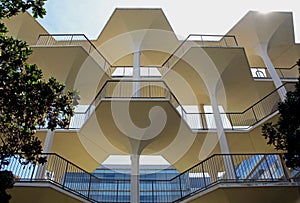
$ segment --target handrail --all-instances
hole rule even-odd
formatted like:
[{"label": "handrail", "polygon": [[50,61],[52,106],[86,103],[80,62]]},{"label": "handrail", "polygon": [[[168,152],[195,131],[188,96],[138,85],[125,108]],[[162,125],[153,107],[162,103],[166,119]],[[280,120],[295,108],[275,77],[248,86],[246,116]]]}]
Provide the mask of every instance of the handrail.
[{"label": "handrail", "polygon": [[[104,91],[108,84],[109,83],[127,83],[125,82],[134,83],[138,83],[142,82],[145,83],[149,82],[154,83],[162,83],[167,90],[168,90],[168,94],[170,94],[170,95],[169,99],[173,99],[178,103],[181,108],[182,112],[184,112],[186,115],[187,113],[186,111],[179,102],[175,95],[172,92],[168,86],[165,81],[149,80],[134,80],[136,81],[128,80],[107,80],[95,97],[92,102],[89,106],[85,113],[86,114],[88,113],[89,115],[92,113],[88,111],[90,111],[94,103],[96,103],[96,101],[100,99],[101,95]],[[172,102],[170,102],[173,106],[176,110],[176,106],[174,106]],[[165,98],[167,98],[166,96]]]},{"label": "handrail", "polygon": [[[107,80],[95,97],[91,103],[86,111],[80,114],[85,114],[85,118],[83,122],[85,122],[100,102],[102,98],[110,99],[115,98],[128,98],[132,99],[149,98],[163,98],[170,102],[170,103],[178,112],[183,119],[188,125],[192,130],[202,130],[215,129],[215,127],[207,124],[209,118],[206,116],[212,116],[214,113],[200,112],[192,112],[194,113],[187,112],[168,86],[165,81],[151,80]],[[277,104],[280,100],[278,92],[284,87],[288,87],[296,83],[290,82],[286,82],[281,86],[274,90],[269,93],[249,107],[244,110],[240,112],[227,112],[221,113],[221,115],[225,129],[239,130],[248,129],[260,121],[273,113],[278,109]],[[134,95],[133,92],[132,86],[128,86],[126,87],[126,83],[130,84],[137,83],[142,84],[142,87],[148,90],[143,90],[146,94],[138,96]],[[124,87],[125,84],[126,89],[122,89],[125,90],[116,94],[108,95],[107,91],[108,92],[113,92],[116,87]],[[156,91],[154,95],[150,95],[152,91]],[[162,89],[157,90],[156,87],[160,87]],[[126,94],[121,94],[126,91]],[[226,122],[229,123],[226,126]]]},{"label": "handrail", "polygon": [[[296,74],[291,76],[287,76],[287,74],[288,73],[290,73],[293,69],[299,65],[295,64],[288,68],[276,67],[275,68],[276,72],[277,72],[280,79],[297,79],[298,77],[298,75]],[[253,78],[258,79],[263,79],[265,78],[268,79],[272,77],[269,74],[268,68],[266,67],[250,67],[250,69],[256,69],[256,76],[253,76]],[[264,69],[265,71],[265,73],[264,73],[258,69]],[[260,75],[258,74],[257,73],[257,72],[261,72]],[[284,72],[288,72],[286,73]]]},{"label": "handrail", "polygon": [[[238,43],[235,36],[233,35],[214,35],[198,34],[189,34],[180,44],[166,60],[161,66],[162,66],[162,67],[166,65],[166,64],[175,54],[189,39],[190,38],[195,36],[206,37],[221,37],[221,39],[227,37],[233,38],[235,42],[236,46],[238,46]],[[203,42],[203,37],[202,40]],[[221,41],[220,39],[219,41]]]},{"label": "handrail", "polygon": [[[196,34],[191,34],[187,36],[173,52],[160,67],[164,68],[162,75],[165,75],[166,72],[171,69],[175,62],[170,66],[171,65],[167,65],[171,60],[174,57],[180,57],[180,54],[176,52],[180,52],[180,49],[189,41],[193,42],[192,46],[209,47],[238,47],[238,43],[235,36],[233,35],[214,35]],[[229,40],[228,41],[227,43],[226,38],[233,39],[233,43],[228,44]],[[218,40],[207,40],[204,38],[221,38]],[[212,46],[212,44],[207,45],[207,44],[204,43],[216,43],[219,45],[217,46]],[[200,40],[192,40],[193,37],[200,37]],[[220,44],[220,43],[224,38],[224,41],[225,45]],[[189,49],[184,50],[184,48],[182,53]],[[199,41],[200,43],[200,44],[198,43]],[[167,66],[169,67],[164,67]]]},{"label": "handrail", "polygon": [[[46,42],[46,46],[49,43],[51,38],[54,38],[55,42],[59,42],[59,40],[55,40],[55,37],[71,37],[71,40],[61,40],[61,42],[63,42],[65,41],[70,43],[67,45],[73,45],[71,44],[75,41],[76,42],[83,41],[87,41],[90,47],[89,49],[86,49],[86,50],[90,55],[91,51],[91,46],[94,50],[92,51],[96,51],[99,56],[105,61],[103,69],[106,70],[108,69],[106,67],[105,69],[105,64],[108,64],[108,68],[110,68],[112,65],[110,63],[102,54],[88,38],[83,34],[40,34],[37,41],[37,45],[39,45],[40,44],[42,39],[40,38],[46,37],[48,38]],[[82,37],[86,40],[75,40],[73,39],[74,35],[76,37]]]},{"label": "handrail", "polygon": [[275,93],[280,89],[288,84],[296,84],[291,82],[287,82],[283,84],[277,88],[266,95],[261,99],[256,102],[246,109],[244,111],[240,112],[227,112],[230,113],[244,113],[249,110],[251,109],[259,103],[260,103],[264,100],[271,95]]},{"label": "handrail", "polygon": [[[113,78],[129,78],[133,77],[133,71],[134,67],[132,66],[111,66],[112,69],[115,69],[111,71],[110,76]],[[159,70],[162,67],[156,66],[140,66],[140,78],[161,78],[162,75],[161,74]],[[122,72],[121,74],[119,73],[116,74],[117,71]],[[157,70],[157,71],[153,73],[150,72],[154,70],[154,71]],[[126,73],[126,70],[132,70],[130,71]],[[144,70],[147,70],[147,73],[145,74]]]},{"label": "handrail", "polygon": [[[239,45],[234,35],[216,35],[194,34],[189,34],[180,44],[173,52],[163,63],[162,65],[157,67],[161,73],[161,77],[170,69],[172,65],[167,67],[166,66],[174,56],[178,57],[181,55],[178,53],[182,47],[189,41],[194,42],[194,44],[192,45],[204,47],[206,46],[213,47],[211,43],[216,43],[220,46],[217,47],[235,47]],[[98,63],[98,64],[102,66],[103,70],[106,71],[109,76],[112,76],[111,68],[115,68],[117,66],[112,66],[109,62],[96,47],[84,34],[40,34],[37,41],[37,46],[45,42],[44,46],[52,43],[51,38],[59,45],[78,45],[78,42],[85,42],[85,41],[89,44],[89,48],[87,48],[81,44],[84,49],[90,54],[92,49],[100,56],[100,63],[98,57],[92,56]],[[290,77],[285,76],[284,71],[289,71],[293,69],[298,65],[296,64],[288,68],[275,68],[279,75],[281,79],[295,79],[294,75]],[[262,72],[263,76],[256,76],[258,77],[252,76],[257,79],[270,78]],[[71,39],[58,40],[54,39],[60,37],[70,37]],[[252,69],[256,68],[257,69],[263,69],[267,70],[266,67],[251,67]],[[74,37],[81,37],[85,40],[74,40]],[[190,40],[194,37],[200,37],[200,40]],[[208,40],[211,38],[221,38],[218,40]],[[67,44],[62,44],[64,43],[59,44],[59,42],[67,42]],[[219,43],[224,40],[225,45]],[[209,45],[205,44],[205,42],[209,42]],[[42,38],[46,38],[43,42]],[[104,61],[102,65],[101,62],[101,61]],[[183,52],[184,54],[184,49]]]},{"label": "handrail", "polygon": [[[37,45],[40,45],[45,41],[45,44],[42,45],[49,45],[51,39],[53,39],[56,43],[61,41],[62,42],[67,42],[68,46],[73,45],[72,42],[87,41],[88,43],[90,48],[85,50],[89,53],[91,53],[91,47],[96,51],[101,58],[101,59],[105,61],[104,65],[104,68],[102,67],[105,71],[109,69],[109,68],[113,68],[116,66],[112,66],[109,62],[101,53],[89,39],[83,34],[40,34],[37,41]],[[194,42],[198,42],[198,41],[202,42],[202,45],[198,43],[198,46],[212,46],[210,45],[205,45],[204,42],[211,42],[215,43],[220,42],[224,39],[225,47],[231,47],[226,40],[227,38],[231,39],[232,37],[233,41],[233,45],[235,46],[239,46],[238,45],[237,41],[234,35],[215,35],[195,34],[190,34],[186,39],[182,41],[178,47],[175,50],[160,67],[161,68],[163,69],[164,67],[172,57],[174,57],[176,53],[190,38],[195,37],[200,37],[201,40],[197,40]],[[69,39],[63,40],[55,40],[56,36],[56,38],[63,37],[71,37],[70,41]],[[219,40],[206,40],[203,38],[208,38],[214,38],[216,37],[221,39]],[[86,40],[76,40],[72,39],[75,37],[82,37]],[[105,67],[105,64],[108,64],[108,68]],[[111,76],[111,72],[107,72],[110,76]],[[41,39],[43,38],[47,38],[46,40]],[[220,44],[219,44],[219,46],[224,46]],[[60,44],[62,45],[66,45],[67,44]]]},{"label": "handrail", "polygon": [[[250,120],[248,124],[249,125],[244,128],[249,128],[259,122],[265,118],[278,110],[278,102],[280,102],[280,97],[278,92],[281,91],[282,88],[287,87],[290,89],[290,86],[294,85],[296,83],[291,82],[287,82],[285,83],[268,94],[243,111],[241,112],[229,112],[221,113],[221,115],[224,114],[228,117],[232,129],[234,129],[234,125],[233,123],[232,116],[243,116],[247,114],[247,113],[251,115],[252,116],[247,118],[250,119]],[[236,121],[238,123],[246,123],[245,120],[247,119],[243,118]],[[263,104],[267,101],[266,105]],[[272,104],[269,103],[272,102]]]},{"label": "handrail", "polygon": [[254,183],[256,184],[260,182],[290,182],[292,178],[289,174],[284,162],[284,155],[279,153],[262,153],[258,154],[215,154],[209,157],[178,175],[171,179],[170,182],[174,182],[186,179],[193,180],[193,183],[189,180],[189,186],[190,190],[185,192],[180,199],[175,200],[172,202],[177,202],[190,197],[215,185],[221,183],[227,184],[228,183]]},{"label": "handrail", "polygon": [[[284,155],[280,153],[264,153],[254,154],[214,154],[179,174],[169,179],[160,179],[150,178],[140,179],[140,185],[145,185],[140,190],[140,195],[146,195],[151,199],[150,202],[177,202],[192,196],[213,186],[220,183],[228,184],[229,183],[252,183],[256,184],[260,182],[282,182],[288,183],[293,177],[290,176],[284,163]],[[0,170],[8,170],[13,172],[20,182],[49,182],[58,186],[61,188],[92,202],[129,202],[128,198],[130,193],[130,176],[123,176],[123,178],[100,178],[88,172],[55,153],[46,153],[42,155],[47,158],[47,163],[43,165],[37,165],[30,163],[27,165],[21,165],[18,161],[18,156],[15,156],[10,159],[9,165],[4,166]],[[160,197],[160,201],[156,200]],[[233,176],[228,174],[234,174]]]},{"label": "handrail", "polygon": [[[246,122],[241,122],[240,116],[245,116],[245,114],[252,110],[252,118],[249,119],[256,122],[251,122],[250,126],[246,123],[246,125],[238,127],[238,129],[247,129],[264,118],[274,112],[272,111],[267,114],[263,111],[263,115],[260,115],[258,119],[254,109],[257,105],[258,110],[265,111],[259,107],[260,102],[261,103],[267,98],[272,96],[276,97],[277,92],[282,86],[267,95],[245,110],[241,112],[233,112],[221,113],[221,115],[224,115],[225,122],[229,122],[231,125],[224,128],[228,128],[235,129],[234,122],[237,121],[237,123],[244,123]],[[184,120],[188,123],[188,121],[192,119],[194,123],[189,125],[192,130],[198,130],[215,129],[215,127],[209,126],[207,122],[207,116],[212,114],[210,113],[203,113],[199,112],[195,113],[187,113],[165,82],[163,82],[164,86],[168,91],[170,98],[168,98],[171,104],[176,108],[179,106],[182,112],[179,112]],[[234,46],[238,46],[235,36],[231,35],[203,35],[191,34],[182,42],[168,59],[163,63],[162,68],[163,73],[165,71],[164,66],[176,53],[190,38],[196,37],[200,37],[200,42],[204,40],[205,37],[220,37],[219,41],[224,39],[226,42],[226,38],[231,38]],[[100,52],[86,36],[81,34],[55,34],[57,35],[41,34],[38,41],[43,37],[49,37],[47,38],[58,36],[56,37],[64,36],[72,37],[68,44],[72,44],[75,36],[83,37],[89,44],[92,47],[96,50],[99,55],[104,61],[104,63],[109,65],[109,69],[113,67],[104,57]],[[86,119],[83,120],[84,123],[88,116],[89,117],[92,107],[97,106],[102,94],[108,83],[107,80],[95,97],[88,108],[84,113],[86,115]],[[130,81],[132,82],[150,82],[147,80],[143,80],[141,81]],[[111,80],[108,82],[121,82],[117,80]],[[123,80],[122,82],[129,82],[129,81]],[[228,46],[227,41],[224,45]],[[81,40],[75,40],[77,42]],[[196,43],[195,39],[193,42]],[[290,68],[294,68],[296,66]],[[175,104],[172,103],[175,102]]]}]

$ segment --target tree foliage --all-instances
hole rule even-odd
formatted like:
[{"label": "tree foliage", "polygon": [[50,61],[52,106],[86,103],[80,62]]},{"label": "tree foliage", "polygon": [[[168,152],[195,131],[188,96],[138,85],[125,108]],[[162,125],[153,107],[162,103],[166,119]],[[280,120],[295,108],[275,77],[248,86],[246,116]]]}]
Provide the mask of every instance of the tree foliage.
[{"label": "tree foliage", "polygon": [[[267,143],[274,146],[276,150],[283,150],[285,153],[285,157],[287,167],[295,168],[300,166],[300,75],[298,81],[295,86],[295,91],[288,91],[284,102],[279,102],[278,107],[280,116],[278,122],[274,124],[272,123],[267,123],[263,125],[262,130],[263,136],[268,140]],[[297,64],[300,68],[300,58]]]},{"label": "tree foliage", "polygon": [[[0,7],[0,20],[2,20],[4,18],[9,18],[16,15],[20,12],[24,12],[29,9],[32,9],[33,16],[36,18],[36,17],[40,17],[42,18],[46,13],[45,9],[43,7],[45,3],[48,0],[1,0]],[[5,24],[2,22],[0,22],[0,30],[2,33],[7,31]]]},{"label": "tree foliage", "polygon": [[[47,128],[53,130],[57,127],[65,128],[69,125],[70,119],[74,112],[74,105],[77,105],[79,97],[76,91],[67,91],[64,84],[58,82],[55,78],[51,77],[47,81],[43,79],[42,71],[34,64],[27,63],[28,58],[32,52],[29,46],[24,42],[7,35],[7,29],[2,20],[5,18],[9,18],[21,12],[31,9],[34,17],[43,17],[46,12],[43,7],[46,0],[0,0],[0,76],[0,167],[9,163],[8,158],[17,154],[21,163],[26,164],[30,162],[35,163],[45,163],[46,159],[41,154],[42,150],[41,141],[34,135],[38,126],[42,126]],[[11,172],[0,171],[0,197],[2,201],[5,196],[7,203],[10,196],[5,193],[5,189],[12,187],[11,180],[14,178]]]}]

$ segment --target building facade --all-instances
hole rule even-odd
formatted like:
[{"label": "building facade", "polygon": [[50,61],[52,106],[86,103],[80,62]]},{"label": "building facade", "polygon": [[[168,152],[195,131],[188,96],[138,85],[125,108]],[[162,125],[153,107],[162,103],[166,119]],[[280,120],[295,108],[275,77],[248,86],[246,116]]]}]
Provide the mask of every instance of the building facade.
[{"label": "building facade", "polygon": [[[36,202],[223,202],[294,202],[299,199],[298,186],[284,164],[284,157],[267,144],[261,133],[262,123],[278,120],[277,102],[284,100],[286,92],[293,89],[298,77],[298,71],[295,62],[300,58],[299,45],[295,43],[292,14],[288,12],[275,12],[264,14],[252,11],[248,13],[224,36],[193,34],[182,40],[177,37],[162,9],[125,9],[115,10],[97,39],[91,40],[80,34],[50,34],[27,13],[17,16],[6,22],[11,35],[27,41],[34,51],[29,61],[38,65],[43,71],[45,78],[53,76],[65,84],[67,88],[79,90],[81,97],[80,103],[68,129],[58,129],[53,132],[40,128],[36,134],[43,142],[45,155],[48,161],[44,166],[27,165],[21,167],[12,160],[8,169],[13,170],[20,180],[12,192],[14,197],[13,202],[23,201],[32,203],[32,197],[37,198]],[[139,161],[141,155],[162,155],[174,168],[152,174],[144,175],[145,169],[140,167]],[[94,170],[111,155],[129,155],[131,160],[130,175],[99,168]]]}]

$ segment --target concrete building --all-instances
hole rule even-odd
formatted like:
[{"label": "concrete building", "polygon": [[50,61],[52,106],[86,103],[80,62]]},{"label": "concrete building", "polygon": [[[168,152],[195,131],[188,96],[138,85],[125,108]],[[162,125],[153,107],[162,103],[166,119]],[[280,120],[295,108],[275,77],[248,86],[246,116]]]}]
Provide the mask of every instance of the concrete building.
[{"label": "concrete building", "polygon": [[[266,140],[261,136],[261,127],[263,123],[278,120],[277,103],[285,98],[286,91],[292,89],[298,77],[298,69],[294,64],[300,57],[300,46],[295,44],[292,13],[286,12],[276,12],[265,14],[249,11],[225,36],[192,34],[184,40],[178,39],[161,9],[126,9],[115,10],[97,39],[92,41],[80,34],[50,34],[27,13],[15,17],[6,22],[11,35],[27,41],[33,49],[33,53],[29,61],[38,65],[43,71],[45,78],[53,76],[70,88],[79,90],[81,97],[80,103],[73,118],[69,129],[58,129],[53,132],[41,129],[36,134],[43,141],[45,154],[49,152],[47,165],[41,166],[20,166],[13,161],[9,167],[21,178],[12,192],[14,202],[107,202],[97,196],[97,191],[109,190],[117,202],[129,202],[129,199],[121,200],[116,197],[122,196],[122,181],[116,178],[105,184],[106,180],[90,174],[111,155],[131,155],[131,176],[125,192],[130,191],[130,202],[255,202],[295,202],[300,199],[297,182],[291,181],[290,173],[284,165],[282,155],[266,144]],[[162,155],[180,174],[161,183],[155,182],[146,191],[153,197],[165,192],[165,199],[159,200],[152,197],[146,201],[141,200],[143,182],[140,178],[139,159],[141,155]],[[67,185],[71,173],[79,184]],[[176,193],[169,195],[167,187],[172,187]]]}]

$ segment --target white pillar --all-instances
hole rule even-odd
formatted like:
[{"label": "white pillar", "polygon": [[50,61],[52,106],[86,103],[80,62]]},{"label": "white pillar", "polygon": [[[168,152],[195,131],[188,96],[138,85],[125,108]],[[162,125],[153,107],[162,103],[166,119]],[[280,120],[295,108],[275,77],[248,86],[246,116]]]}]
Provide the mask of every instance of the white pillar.
[{"label": "white pillar", "polygon": [[[266,44],[264,47],[262,44],[262,48],[261,55],[264,62],[271,77],[276,88],[280,88],[278,87],[282,86],[282,82],[276,71],[276,70],[267,52],[267,48]],[[285,87],[281,87],[278,93],[282,101],[286,100],[285,99],[285,96],[287,92],[286,91]]]},{"label": "white pillar", "polygon": [[[136,81],[140,80],[140,52],[138,51],[136,52],[134,52],[134,56],[133,73],[133,80],[138,80]],[[133,82],[133,96],[135,97],[139,97],[140,95],[140,82]]]},{"label": "white pillar", "polygon": [[[219,109],[215,96],[216,95],[212,95],[211,98],[211,102],[213,113],[217,131],[218,137],[219,142],[222,155],[223,154],[228,154],[230,153],[223,125]],[[224,160],[224,165],[226,176],[229,179],[236,179],[236,175],[234,166],[232,160],[230,156],[224,156],[223,162]]]},{"label": "white pillar", "polygon": [[[52,146],[54,137],[54,131],[48,130],[46,136],[43,147],[43,152],[41,153],[50,153],[51,151]],[[45,177],[47,166],[47,162],[42,165],[39,165],[37,171],[36,175],[36,179],[44,179]]]},{"label": "white pillar", "polygon": [[48,130],[46,136],[43,147],[43,153],[49,153],[51,150],[53,142],[54,136],[54,131]]},{"label": "white pillar", "polygon": [[131,187],[130,202],[133,203],[139,203],[140,201],[140,195],[139,178],[139,161],[140,155],[135,154],[131,154],[133,155],[130,155],[131,163]]}]

